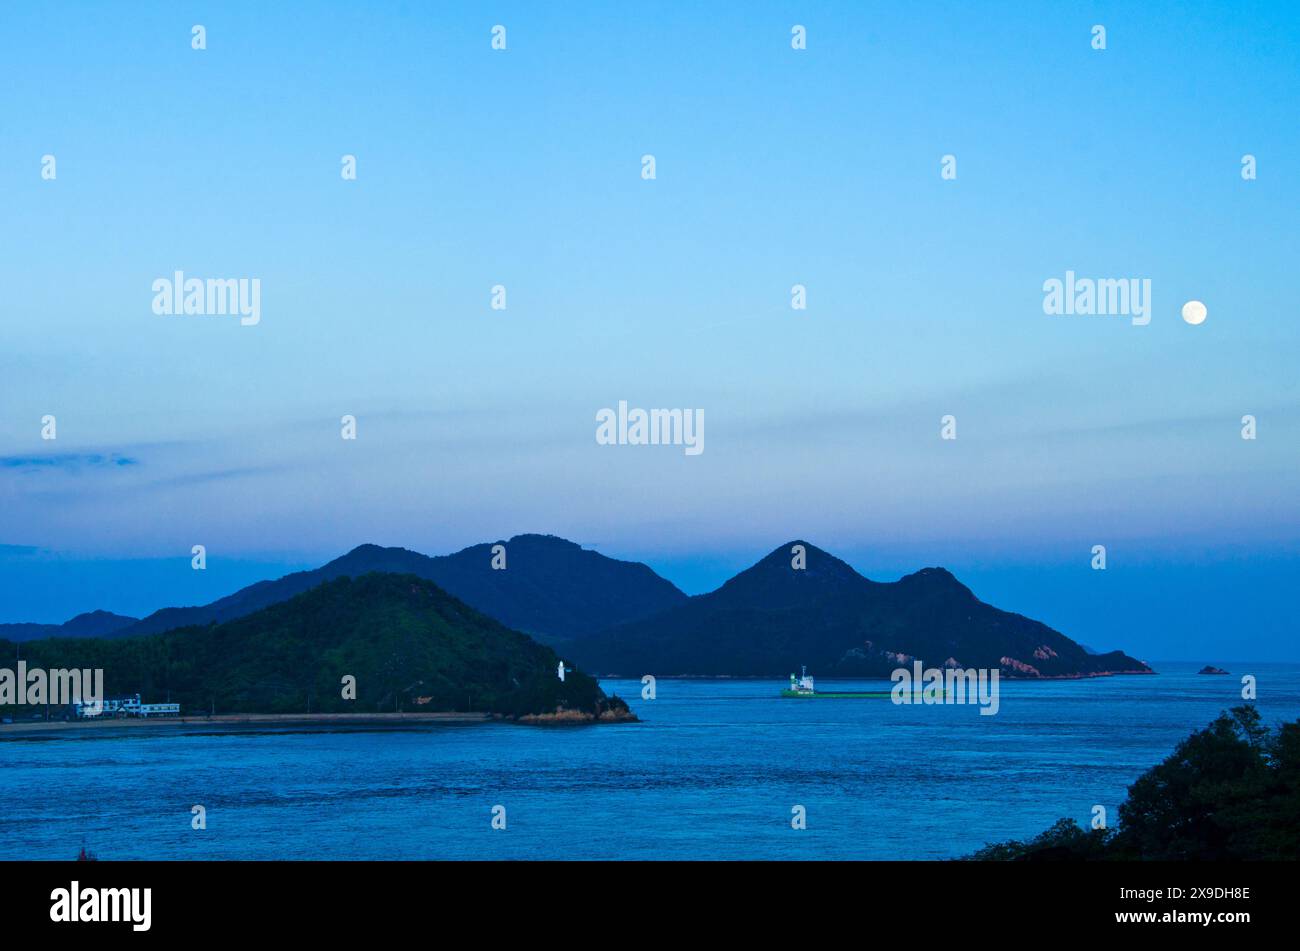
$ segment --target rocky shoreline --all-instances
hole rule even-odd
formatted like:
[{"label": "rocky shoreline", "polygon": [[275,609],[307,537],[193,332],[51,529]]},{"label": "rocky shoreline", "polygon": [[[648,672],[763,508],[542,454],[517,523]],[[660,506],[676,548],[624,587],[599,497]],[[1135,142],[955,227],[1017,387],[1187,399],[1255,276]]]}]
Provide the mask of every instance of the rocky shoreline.
[{"label": "rocky shoreline", "polygon": [[563,710],[545,714],[530,714],[519,717],[515,722],[523,724],[545,726],[584,725],[602,723],[624,723],[639,722],[639,718],[628,710],[618,711],[606,710],[596,714],[584,711],[570,710]]},{"label": "rocky shoreline", "polygon": [[580,725],[602,723],[620,723],[639,722],[626,703],[616,695],[599,699],[594,711],[588,711],[558,707],[552,713],[528,714],[517,717],[516,722],[531,725]]}]

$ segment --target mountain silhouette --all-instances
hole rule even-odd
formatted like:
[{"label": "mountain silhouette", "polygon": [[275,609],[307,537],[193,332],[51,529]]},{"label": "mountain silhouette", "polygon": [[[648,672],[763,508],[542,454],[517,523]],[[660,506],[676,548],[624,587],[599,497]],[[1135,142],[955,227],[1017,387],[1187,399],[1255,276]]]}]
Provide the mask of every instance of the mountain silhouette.
[{"label": "mountain silhouette", "polygon": [[81,614],[60,625],[31,623],[18,623],[0,624],[0,639],[16,642],[55,637],[106,637],[115,636],[136,623],[139,619],[99,610]]},{"label": "mountain silhouette", "polygon": [[[686,600],[687,596],[644,564],[613,559],[552,535],[524,534],[502,542],[478,544],[449,555],[432,557],[401,548],[364,544],[321,567],[254,584],[204,606],[161,609],[121,632],[125,635],[160,633],[177,627],[232,620],[303,593],[326,581],[376,572],[411,574],[431,581],[455,597],[511,628],[524,632],[544,643],[555,644],[653,613]],[[504,545],[505,569],[492,568],[493,546]]]},{"label": "mountain silhouette", "polygon": [[[714,591],[691,598],[664,611],[574,640],[569,649],[575,661],[592,671],[609,675],[784,676],[804,665],[820,675],[882,677],[919,659],[927,666],[999,669],[1010,677],[1073,677],[1117,673],[1151,673],[1145,664],[1118,651],[1093,655],[1064,635],[1039,622],[986,605],[944,568],[925,568],[891,583],[871,582],[835,556],[798,539],[780,547]],[[804,549],[807,564],[799,569],[792,565],[796,545]]]},{"label": "mountain silhouette", "polygon": [[[1011,677],[1076,677],[1118,673],[1151,673],[1147,665],[1119,651],[1095,653],[1040,622],[984,604],[945,568],[927,567],[889,584],[868,580],[840,559],[805,541],[791,541],[709,593],[689,598],[644,564],[615,560],[555,536],[519,535],[504,542],[479,544],[450,555],[431,557],[401,548],[362,545],[319,568],[257,583],[205,606],[162,609],[137,622],[99,611],[60,625],[0,625],[0,636],[12,640],[72,636],[125,637],[231,621],[283,602],[331,581],[377,573],[408,575],[431,581],[445,592],[504,625],[557,648],[589,670],[606,674],[782,677],[806,664],[817,674],[878,677],[920,659],[925,665],[994,668]],[[505,569],[493,569],[494,546],[504,546]],[[801,567],[794,567],[796,545],[805,551]]]}]

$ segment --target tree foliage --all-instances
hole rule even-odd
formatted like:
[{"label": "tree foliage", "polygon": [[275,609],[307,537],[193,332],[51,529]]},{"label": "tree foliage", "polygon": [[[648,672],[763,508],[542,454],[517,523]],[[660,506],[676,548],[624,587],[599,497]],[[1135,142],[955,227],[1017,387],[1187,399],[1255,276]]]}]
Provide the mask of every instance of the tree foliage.
[{"label": "tree foliage", "polygon": [[1238,706],[1180,742],[1171,755],[1138,778],[1119,810],[1119,827],[1113,830],[1084,830],[1072,819],[1063,819],[1032,840],[989,845],[969,857],[978,860],[1295,860],[1300,857],[1300,721],[1285,723],[1274,731],[1265,726],[1254,706]]},{"label": "tree foliage", "polygon": [[[252,712],[273,713],[390,711],[479,711],[515,716],[566,709],[595,713],[611,704],[593,678],[575,670],[558,679],[559,655],[471,608],[428,581],[409,575],[375,573],[356,578],[341,578],[247,616],[223,623],[181,628],[161,634],[115,639],[51,639],[18,645],[30,668],[102,668],[108,696],[141,693],[146,702],[179,701],[183,714]],[[356,678],[356,700],[343,700],[341,681],[346,674]],[[0,649],[13,658],[15,645],[0,641]]]}]

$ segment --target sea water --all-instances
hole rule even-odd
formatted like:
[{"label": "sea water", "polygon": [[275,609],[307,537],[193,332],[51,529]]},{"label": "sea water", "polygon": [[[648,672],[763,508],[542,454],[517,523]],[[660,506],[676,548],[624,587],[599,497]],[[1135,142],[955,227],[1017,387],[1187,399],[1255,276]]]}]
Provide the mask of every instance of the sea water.
[{"label": "sea water", "polygon": [[[56,737],[0,740],[0,859],[70,859],[84,845],[101,859],[936,859],[965,855],[988,842],[1033,836],[1064,816],[1086,824],[1099,804],[1114,824],[1128,785],[1221,711],[1241,702],[1241,675],[1257,677],[1257,707],[1268,723],[1300,717],[1300,665],[1226,664],[1232,676],[1197,675],[1200,664],[1156,663],[1160,675],[1040,682],[1002,680],[999,714],[980,717],[978,706],[894,705],[887,699],[781,699],[782,681],[657,680],[655,700],[643,700],[640,681],[605,681],[604,689],[626,698],[642,723],[583,727],[531,727],[494,723],[387,731],[271,732],[63,731]],[[819,679],[822,690],[888,690],[888,682]],[[805,807],[806,829],[791,828],[794,807]],[[206,829],[192,828],[196,804],[203,806]],[[492,827],[496,806],[504,807],[504,830]]]}]

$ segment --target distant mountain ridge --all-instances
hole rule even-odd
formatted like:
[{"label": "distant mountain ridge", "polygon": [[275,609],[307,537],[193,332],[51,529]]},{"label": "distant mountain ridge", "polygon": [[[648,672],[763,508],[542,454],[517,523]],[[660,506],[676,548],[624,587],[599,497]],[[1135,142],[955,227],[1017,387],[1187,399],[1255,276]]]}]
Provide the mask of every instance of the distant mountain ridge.
[{"label": "distant mountain ridge", "polygon": [[15,623],[0,624],[0,639],[18,642],[55,637],[110,637],[118,634],[137,623],[139,619],[101,610],[79,614],[63,624]]},{"label": "distant mountain ridge", "polygon": [[[71,634],[63,629],[80,624],[89,636],[125,637],[232,621],[283,602],[329,582],[376,573],[408,575],[431,581],[447,593],[504,625],[557,648],[589,670],[606,674],[782,677],[804,664],[820,675],[882,676],[919,658],[927,665],[996,668],[1009,677],[1082,677],[1116,673],[1152,673],[1144,663],[1120,651],[1096,653],[1042,623],[985,604],[944,568],[926,568],[889,583],[870,581],[841,560],[809,543],[792,540],[707,594],[689,597],[644,564],[615,560],[555,536],[520,535],[503,542],[478,544],[450,555],[431,557],[401,548],[362,545],[319,568],[254,584],[205,606],[163,609],[139,621],[95,611],[60,626],[4,625],[0,629],[17,629],[23,640]],[[800,544],[807,554],[804,568],[793,568],[791,549]],[[505,569],[492,568],[494,546],[504,545]]]},{"label": "distant mountain ridge", "polygon": [[[616,560],[552,535],[523,534],[504,541],[478,544],[449,555],[431,557],[405,549],[364,544],[319,568],[256,583],[205,606],[161,609],[118,633],[122,636],[159,633],[179,627],[232,620],[285,600],[331,580],[377,572],[414,575],[432,581],[448,593],[506,625],[545,643],[554,644],[644,616],[685,601],[686,595],[643,563]],[[505,546],[505,569],[492,568],[492,549],[497,544]]]},{"label": "distant mountain ridge", "polygon": [[[782,677],[804,665],[821,675],[882,677],[919,659],[928,666],[998,669],[1008,677],[1037,678],[1080,677],[1117,673],[1152,673],[1144,663],[1118,651],[1093,655],[1066,636],[1037,621],[986,605],[944,568],[925,568],[890,584],[870,581],[839,559],[805,541],[793,541],[778,548],[713,592],[695,597],[659,613],[576,640],[569,647],[576,663],[601,674]],[[804,546],[807,567],[792,568],[793,547]]]}]

